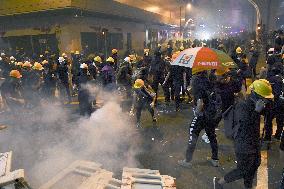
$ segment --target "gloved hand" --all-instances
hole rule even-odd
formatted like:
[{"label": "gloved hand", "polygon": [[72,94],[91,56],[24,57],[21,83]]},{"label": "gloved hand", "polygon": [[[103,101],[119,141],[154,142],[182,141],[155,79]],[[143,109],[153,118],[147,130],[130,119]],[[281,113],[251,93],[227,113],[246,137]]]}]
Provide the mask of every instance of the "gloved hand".
[{"label": "gloved hand", "polygon": [[134,108],[131,108],[130,112],[129,113],[130,116],[134,116]]},{"label": "gloved hand", "polygon": [[265,101],[261,100],[258,100],[255,105],[255,111],[259,113],[264,109],[266,105]]}]

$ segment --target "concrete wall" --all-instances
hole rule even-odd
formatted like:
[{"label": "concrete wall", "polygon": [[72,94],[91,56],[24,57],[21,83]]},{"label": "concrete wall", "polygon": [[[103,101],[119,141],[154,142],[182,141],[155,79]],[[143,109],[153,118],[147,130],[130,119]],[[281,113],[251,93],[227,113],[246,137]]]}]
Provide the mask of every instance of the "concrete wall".
[{"label": "concrete wall", "polygon": [[58,41],[58,46],[61,52],[68,52],[78,50],[82,51],[81,42],[81,32],[101,32],[103,28],[107,29],[111,33],[123,33],[123,43],[124,50],[126,50],[127,44],[127,33],[131,33],[132,37],[132,49],[135,49],[137,51],[142,51],[144,47],[144,42],[146,39],[146,29],[153,29],[158,30],[164,28],[158,25],[157,25],[127,21],[119,19],[114,20],[112,19],[106,19],[100,18],[93,16],[75,17],[71,15],[50,15],[46,17],[44,16],[28,17],[16,19],[8,19],[2,22],[0,30],[3,35],[2,37],[19,36],[28,35],[51,34],[55,34]]},{"label": "concrete wall", "polygon": [[76,50],[82,50],[81,43],[81,32],[100,32],[103,28],[107,29],[111,33],[123,33],[124,49],[126,51],[127,41],[127,33],[132,33],[132,45],[133,49],[140,50],[144,49],[144,42],[146,39],[146,35],[145,33],[146,29],[144,24],[140,24],[128,22],[120,21],[115,21],[107,19],[103,19],[87,17],[83,17],[81,18],[74,18],[67,23],[60,25],[60,32],[57,33],[57,35],[60,40],[59,44],[59,48],[63,52],[68,52]]}]

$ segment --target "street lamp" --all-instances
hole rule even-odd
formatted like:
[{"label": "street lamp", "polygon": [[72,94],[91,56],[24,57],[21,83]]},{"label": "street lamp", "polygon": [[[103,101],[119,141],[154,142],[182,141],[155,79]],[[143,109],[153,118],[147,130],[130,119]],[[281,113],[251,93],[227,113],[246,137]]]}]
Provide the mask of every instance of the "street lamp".
[{"label": "street lamp", "polygon": [[192,7],[192,6],[189,2],[186,6],[186,7],[189,11]]}]

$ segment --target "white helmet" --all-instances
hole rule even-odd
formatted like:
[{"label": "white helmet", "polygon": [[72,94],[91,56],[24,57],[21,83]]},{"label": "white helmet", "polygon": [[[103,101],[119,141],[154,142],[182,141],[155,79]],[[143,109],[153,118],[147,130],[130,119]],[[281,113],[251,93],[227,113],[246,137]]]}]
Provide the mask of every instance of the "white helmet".
[{"label": "white helmet", "polygon": [[132,62],[131,61],[130,57],[126,57],[124,60],[124,61],[130,63],[128,62]]},{"label": "white helmet", "polygon": [[66,60],[62,57],[59,57],[58,60],[60,63],[65,61]]},{"label": "white helmet", "polygon": [[88,69],[88,65],[85,63],[84,63],[80,65],[80,68],[83,69]]}]

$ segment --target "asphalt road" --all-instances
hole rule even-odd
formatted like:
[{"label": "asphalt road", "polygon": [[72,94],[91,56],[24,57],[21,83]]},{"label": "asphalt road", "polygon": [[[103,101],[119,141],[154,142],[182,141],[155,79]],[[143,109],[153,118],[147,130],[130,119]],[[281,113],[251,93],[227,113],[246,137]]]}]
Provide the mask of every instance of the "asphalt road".
[{"label": "asphalt road", "polygon": [[[138,168],[156,169],[160,170],[161,174],[169,175],[175,177],[178,189],[213,189],[212,180],[214,176],[221,177],[236,166],[234,155],[234,151],[232,143],[224,137],[221,125],[217,130],[219,146],[219,152],[221,167],[216,168],[211,166],[207,160],[211,155],[210,145],[201,140],[202,132],[194,155],[192,168],[186,169],[178,166],[177,161],[184,158],[188,134],[188,127],[192,117],[192,113],[190,105],[183,105],[181,112],[175,113],[173,103],[168,107],[162,104],[157,107],[158,122],[154,126],[148,112],[144,111],[142,115],[142,129],[135,130],[134,134],[138,134],[142,136],[135,142],[140,151],[135,154]],[[61,128],[61,121],[56,121],[55,127],[44,127],[38,124],[38,119],[28,120],[33,118],[27,113],[22,120],[17,116],[18,121],[14,122],[14,118],[1,114],[0,116],[1,124],[5,124],[9,127],[5,130],[0,131],[0,152],[12,150],[14,154],[13,161],[13,169],[24,168],[28,179],[30,183],[37,183],[31,175],[38,174],[45,174],[45,170],[35,170],[32,165],[44,158],[41,149],[47,146],[57,144],[68,139],[68,127]],[[281,172],[284,167],[284,156],[281,157],[278,149],[279,143],[275,142],[271,146],[266,155],[266,145],[263,146],[263,164],[261,166],[261,171],[264,175],[258,175],[255,180],[255,185],[260,189],[279,189],[279,183],[281,176]],[[69,116],[65,117],[69,123],[79,119],[77,112],[77,106],[75,102],[73,105],[65,106],[63,110],[68,112]],[[238,189],[243,188],[242,180],[226,185],[224,189]],[[75,149],[81,144],[77,138],[73,138]],[[119,177],[120,171],[115,174]],[[57,113],[60,115],[60,109]],[[23,143],[27,144],[23,147]],[[107,162],[104,166],[108,166]]]}]

